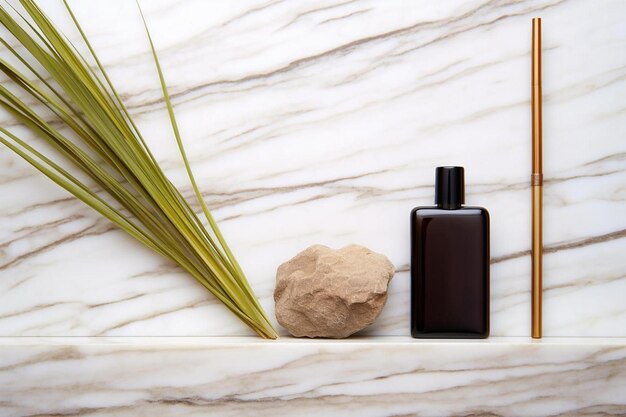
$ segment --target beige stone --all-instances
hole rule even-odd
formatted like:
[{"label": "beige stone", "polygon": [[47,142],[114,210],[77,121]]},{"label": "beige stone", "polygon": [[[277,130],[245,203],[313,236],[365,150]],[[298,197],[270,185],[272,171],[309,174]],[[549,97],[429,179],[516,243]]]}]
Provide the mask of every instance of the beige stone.
[{"label": "beige stone", "polygon": [[299,337],[313,337],[344,338],[372,324],[379,315],[386,302],[388,285],[395,272],[393,264],[384,256],[359,245],[351,245],[338,250],[334,250],[322,245],[314,245],[301,252],[293,258],[278,267],[274,297],[278,322],[293,335]]}]

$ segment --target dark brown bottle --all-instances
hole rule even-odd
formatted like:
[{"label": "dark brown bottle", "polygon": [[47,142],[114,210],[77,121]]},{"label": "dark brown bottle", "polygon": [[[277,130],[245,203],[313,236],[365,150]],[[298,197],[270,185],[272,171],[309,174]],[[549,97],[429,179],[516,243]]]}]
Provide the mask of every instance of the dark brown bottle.
[{"label": "dark brown bottle", "polygon": [[411,211],[411,333],[414,338],[486,338],[489,334],[489,215],[486,209],[479,207],[464,207],[464,167],[437,167],[436,172],[435,197],[435,207],[417,207]]}]

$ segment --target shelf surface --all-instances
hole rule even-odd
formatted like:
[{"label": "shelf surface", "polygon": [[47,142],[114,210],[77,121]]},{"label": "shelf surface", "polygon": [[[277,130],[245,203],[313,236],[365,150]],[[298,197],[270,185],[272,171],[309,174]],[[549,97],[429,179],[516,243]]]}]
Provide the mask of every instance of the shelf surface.
[{"label": "shelf surface", "polygon": [[46,415],[114,416],[157,415],[197,416],[204,415],[235,416],[239,415],[280,416],[303,415],[307,416],[354,415],[364,416],[478,414],[523,416],[626,414],[626,338],[492,338],[484,340],[417,340],[406,337],[356,338],[344,340],[314,340],[287,338],[271,341],[248,337],[0,337],[0,412],[2,416]]},{"label": "shelf surface", "polygon": [[519,347],[540,345],[545,346],[580,345],[626,345],[626,337],[545,337],[541,339],[533,339],[529,337],[492,337],[485,339],[417,339],[406,336],[352,337],[344,339],[298,338],[287,336],[283,336],[275,340],[265,340],[255,336],[136,336],[91,336],[87,337],[77,336],[10,336],[0,338],[0,346],[33,345],[70,345],[74,346],[93,345],[141,345],[162,346],[175,345],[186,346],[201,345],[205,346],[229,344],[246,346],[267,345],[275,345],[277,349],[291,345],[315,345],[330,346],[353,345],[367,345],[400,346],[409,345],[419,350],[420,346],[445,345],[507,345],[511,347]]}]

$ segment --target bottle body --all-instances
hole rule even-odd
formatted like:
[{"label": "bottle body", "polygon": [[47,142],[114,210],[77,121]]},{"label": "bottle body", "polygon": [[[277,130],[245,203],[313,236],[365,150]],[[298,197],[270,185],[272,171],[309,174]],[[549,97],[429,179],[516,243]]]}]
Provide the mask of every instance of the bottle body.
[{"label": "bottle body", "polygon": [[489,334],[489,215],[486,209],[479,207],[460,207],[453,209],[444,209],[439,207],[417,207],[411,213],[411,335],[416,338],[486,338]]}]

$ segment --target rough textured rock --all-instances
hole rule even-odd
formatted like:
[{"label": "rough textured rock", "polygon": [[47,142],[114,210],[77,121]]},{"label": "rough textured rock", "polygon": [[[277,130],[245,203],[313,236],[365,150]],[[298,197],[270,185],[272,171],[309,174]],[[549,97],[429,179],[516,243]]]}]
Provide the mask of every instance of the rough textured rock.
[{"label": "rough textured rock", "polygon": [[384,256],[359,245],[351,245],[338,250],[334,250],[322,245],[313,245],[278,267],[274,297],[278,322],[294,336],[341,338],[347,337],[373,323],[380,313],[386,302],[388,285],[395,272],[393,264]]}]

